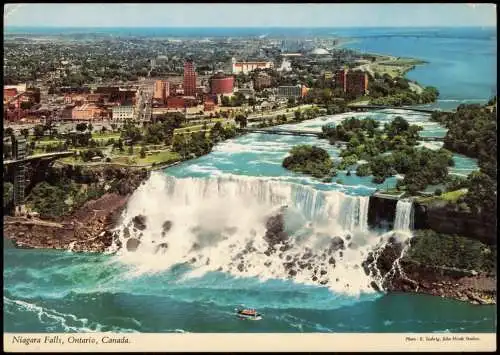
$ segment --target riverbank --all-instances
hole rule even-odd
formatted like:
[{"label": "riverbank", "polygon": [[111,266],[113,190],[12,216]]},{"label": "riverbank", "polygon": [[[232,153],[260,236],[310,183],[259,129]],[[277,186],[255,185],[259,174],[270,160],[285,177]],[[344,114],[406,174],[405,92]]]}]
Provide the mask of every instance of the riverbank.
[{"label": "riverbank", "polygon": [[128,197],[113,193],[104,195],[96,200],[89,201],[82,207],[70,215],[54,219],[42,219],[31,217],[18,217],[4,216],[3,236],[10,240],[17,248],[53,249],[67,250],[77,252],[104,252],[112,245],[114,238],[111,231],[119,220],[120,216],[128,201]]},{"label": "riverbank", "polygon": [[[464,260],[468,258],[468,252],[459,247],[454,249],[455,255],[451,256],[434,247],[433,251],[429,251],[429,235],[421,231],[415,233],[413,238],[403,243],[399,242],[394,238],[380,250],[370,253],[363,265],[366,274],[372,273],[378,274],[382,282],[380,286],[390,292],[406,292],[427,294],[444,298],[449,298],[474,304],[496,304],[496,273],[494,268],[475,265],[476,269],[443,265],[454,257]],[[431,262],[426,257],[422,258],[422,252],[444,254],[437,256],[438,260]],[[448,245],[448,241],[436,240],[436,243]],[[442,235],[436,235],[432,237],[442,239]],[[489,251],[490,255],[496,251]],[[405,249],[404,256],[400,257]]]}]

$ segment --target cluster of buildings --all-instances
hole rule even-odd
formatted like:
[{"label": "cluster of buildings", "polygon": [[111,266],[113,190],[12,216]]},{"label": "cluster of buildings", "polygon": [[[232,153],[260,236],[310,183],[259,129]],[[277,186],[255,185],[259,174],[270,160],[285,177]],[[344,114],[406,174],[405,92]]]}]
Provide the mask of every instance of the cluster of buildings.
[{"label": "cluster of buildings", "polygon": [[113,87],[99,87],[90,93],[66,93],[64,96],[65,110],[66,114],[61,118],[79,121],[109,120],[118,121],[122,121],[128,119],[134,119],[137,111],[136,105],[140,94],[139,90],[135,89],[124,89],[115,86]]},{"label": "cluster of buildings", "polygon": [[204,98],[208,93],[205,87],[197,84],[198,80],[194,64],[192,60],[187,60],[184,64],[184,70],[182,82],[178,83],[170,82],[166,80],[157,80],[154,85],[153,104],[157,107],[172,109],[185,109],[189,107],[197,106],[200,100]]},{"label": "cluster of buildings", "polygon": [[40,102],[40,88],[29,87],[25,84],[21,84],[19,85],[12,85],[4,86],[4,95],[3,99],[4,111],[4,119],[11,121],[17,120],[26,117],[31,108],[39,104]]},{"label": "cluster of buildings", "polygon": [[[245,88],[247,87],[235,88],[235,75],[227,75],[220,71],[214,75],[203,85],[197,85],[198,78],[192,61],[186,61],[184,65],[184,73],[182,83],[175,84],[165,80],[158,80],[155,82],[153,99],[156,107],[163,107],[169,109],[179,109],[193,107],[202,102],[204,111],[213,111],[216,107],[216,103],[221,101],[222,96],[231,96],[237,91],[246,96],[253,94],[253,88]],[[243,72],[247,73],[259,68],[268,68],[272,67],[272,62],[242,62],[238,63],[233,59],[232,66],[232,74]],[[271,85],[270,76],[260,78],[257,84],[259,88],[269,87]]]},{"label": "cluster of buildings", "polygon": [[[272,88],[273,97],[283,100],[305,98],[309,89],[303,85],[275,86],[273,79],[265,70],[274,68],[273,61],[241,61],[231,58],[230,67],[226,68],[226,73],[220,71],[208,78],[198,78],[193,60],[184,61],[182,76],[172,77],[167,80],[155,80],[151,96],[144,95],[144,91],[137,84],[124,88],[116,86],[88,87],[62,87],[57,90],[55,102],[61,110],[59,117],[65,120],[84,121],[104,120],[121,121],[142,118],[146,119],[152,112],[167,112],[171,110],[182,110],[187,113],[193,111],[215,111],[222,98],[232,96],[236,93],[247,98],[254,97],[255,91]],[[9,120],[17,120],[40,111],[40,90],[22,85],[4,86],[4,117]],[[368,92],[368,75],[364,72],[341,69],[342,70],[324,72],[324,79],[333,83],[347,95],[360,96]],[[239,74],[248,74],[256,70],[260,70],[249,83],[241,84],[237,88],[235,76]],[[317,57],[328,55],[328,50],[317,48],[311,52]],[[278,71],[289,71],[291,64],[286,58]],[[287,56],[303,57],[301,53],[292,53]]]}]

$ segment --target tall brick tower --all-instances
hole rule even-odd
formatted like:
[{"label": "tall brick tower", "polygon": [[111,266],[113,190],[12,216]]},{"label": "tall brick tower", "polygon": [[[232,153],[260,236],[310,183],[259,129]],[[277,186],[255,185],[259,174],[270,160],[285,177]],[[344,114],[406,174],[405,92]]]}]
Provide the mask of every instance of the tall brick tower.
[{"label": "tall brick tower", "polygon": [[194,64],[192,60],[187,60],[184,65],[184,79],[183,83],[184,89],[184,95],[189,96],[195,96],[196,90],[196,75],[194,67]]}]

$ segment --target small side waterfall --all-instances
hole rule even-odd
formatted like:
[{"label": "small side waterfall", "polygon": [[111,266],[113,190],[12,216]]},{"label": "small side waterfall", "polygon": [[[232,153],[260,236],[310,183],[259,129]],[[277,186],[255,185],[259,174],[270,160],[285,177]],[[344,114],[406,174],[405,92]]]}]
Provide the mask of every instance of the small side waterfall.
[{"label": "small side waterfall", "polygon": [[414,210],[413,209],[413,202],[408,199],[402,199],[397,202],[396,209],[396,213],[393,231],[410,232],[413,228],[414,217],[413,214]]}]

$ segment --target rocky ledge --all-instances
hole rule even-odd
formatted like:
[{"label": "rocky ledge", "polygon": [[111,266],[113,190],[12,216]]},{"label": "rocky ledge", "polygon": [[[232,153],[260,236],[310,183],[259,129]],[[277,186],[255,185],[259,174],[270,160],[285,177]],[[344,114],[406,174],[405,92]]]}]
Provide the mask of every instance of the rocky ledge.
[{"label": "rocky ledge", "polygon": [[451,298],[476,304],[496,304],[496,275],[491,273],[479,272],[443,266],[426,265],[410,258],[404,257],[396,263],[402,252],[404,245],[393,240],[377,253],[371,253],[363,264],[363,268],[367,274],[377,275],[381,281],[381,285],[387,292],[408,292],[428,294],[442,297]]},{"label": "rocky ledge", "polygon": [[62,167],[52,167],[50,172],[80,182],[96,181],[101,184],[111,183],[113,186],[108,192],[96,199],[87,201],[83,206],[64,216],[51,218],[44,216],[37,218],[28,216],[24,217],[18,217],[4,216],[3,234],[5,238],[10,239],[17,248],[42,248],[70,250],[80,252],[103,252],[108,249],[116,238],[111,231],[115,227],[128,200],[132,193],[148,178],[149,174],[145,169],[132,169],[109,167],[88,169],[83,172],[75,173],[73,167],[64,166]]},{"label": "rocky ledge", "polygon": [[103,252],[112,245],[114,236],[110,231],[115,225],[122,211],[126,205],[128,197],[113,193],[102,195],[98,200],[89,201],[83,206],[71,215],[51,220],[25,217],[15,217],[5,216],[3,231],[5,237],[11,240],[16,247],[23,248],[43,248],[71,250],[82,252]]}]

